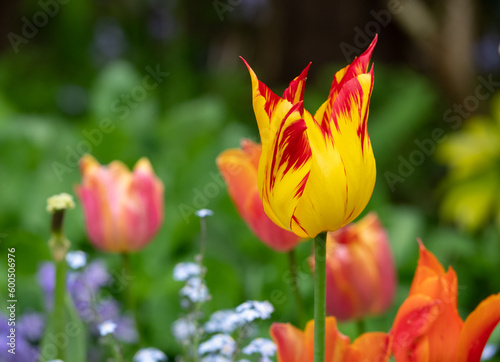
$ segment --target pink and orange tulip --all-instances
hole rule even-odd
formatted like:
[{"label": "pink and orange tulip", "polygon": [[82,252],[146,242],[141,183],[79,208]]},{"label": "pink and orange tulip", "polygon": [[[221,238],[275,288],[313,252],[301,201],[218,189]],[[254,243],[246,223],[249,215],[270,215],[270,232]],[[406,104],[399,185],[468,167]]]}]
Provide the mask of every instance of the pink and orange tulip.
[{"label": "pink and orange tulip", "polygon": [[[327,233],[326,286],[326,304],[327,314],[334,316],[341,321],[362,318],[366,316],[379,314],[388,309],[393,301],[396,287],[396,270],[387,234],[375,213],[370,213],[358,222],[350,224],[336,231]],[[310,262],[314,267],[314,258],[310,257]]]},{"label": "pink and orange tulip", "polygon": [[264,211],[258,190],[257,177],[257,173],[259,161],[261,154],[261,146],[249,140],[245,139],[241,143],[241,149],[230,149],[223,152],[219,155],[216,161],[218,167],[228,187],[228,192],[236,207],[239,213],[256,236],[271,248],[281,252],[288,251],[294,248],[301,240],[298,236],[291,232],[281,228],[271,221]]},{"label": "pink and orange tulip", "polygon": [[259,81],[255,73],[246,62],[252,80],[253,96],[253,108],[257,121],[262,144],[262,153],[259,164],[258,177],[258,187],[266,214],[279,226],[304,238],[313,237],[324,231],[334,231],[355,219],[365,207],[371,196],[375,182],[375,161],[367,129],[370,98],[374,81],[373,67],[369,70],[368,65],[376,42],[376,38],[366,51],[349,65],[336,73],[327,99],[314,115],[305,110],[303,101],[306,78],[309,66],[296,78],[292,81],[281,97],[277,96],[263,83]]},{"label": "pink and orange tulip", "polygon": [[[351,344],[350,339],[338,331],[335,317],[327,317],[325,322],[326,326],[325,335],[326,348],[325,355],[325,362],[380,362],[389,360],[388,349],[388,334],[380,332],[374,332],[364,333]],[[277,347],[277,362],[313,362],[314,336],[314,321],[308,322],[304,331],[302,331],[290,324],[278,323],[274,323],[270,329],[270,334]]]},{"label": "pink and orange tulip", "polygon": [[82,203],[85,217],[87,233],[92,244],[99,249],[111,252],[127,252],[134,251],[144,248],[153,238],[163,223],[163,184],[156,176],[149,161],[145,158],[140,159],[136,164],[132,173],[122,162],[114,161],[107,166],[101,166],[91,155],[84,155],[80,161],[80,168],[82,176],[82,184],[76,187],[76,191]]},{"label": "pink and orange tulip", "polygon": [[458,286],[456,273],[451,267],[446,271],[433,254],[420,243],[420,256],[417,268],[408,297],[400,307],[394,321],[390,336],[390,348],[397,362],[412,361],[423,361],[472,362],[479,361],[486,342],[500,320],[500,294],[493,295],[483,300],[464,322],[458,314],[457,305],[457,294]]}]

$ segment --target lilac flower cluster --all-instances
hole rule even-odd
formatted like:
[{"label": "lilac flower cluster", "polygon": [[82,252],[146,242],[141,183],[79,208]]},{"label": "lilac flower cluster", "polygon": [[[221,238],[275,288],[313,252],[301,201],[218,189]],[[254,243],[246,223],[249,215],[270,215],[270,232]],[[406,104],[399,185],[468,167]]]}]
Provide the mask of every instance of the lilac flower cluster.
[{"label": "lilac flower cluster", "polygon": [[[16,345],[15,354],[8,353],[8,348],[0,348],[0,361],[11,362],[31,362],[36,360],[39,353],[38,345],[42,338],[45,326],[45,318],[42,314],[34,312],[29,312],[20,316],[16,326]],[[0,331],[2,346],[7,346],[7,337],[10,333],[9,330],[8,319],[6,315],[0,313]]]}]

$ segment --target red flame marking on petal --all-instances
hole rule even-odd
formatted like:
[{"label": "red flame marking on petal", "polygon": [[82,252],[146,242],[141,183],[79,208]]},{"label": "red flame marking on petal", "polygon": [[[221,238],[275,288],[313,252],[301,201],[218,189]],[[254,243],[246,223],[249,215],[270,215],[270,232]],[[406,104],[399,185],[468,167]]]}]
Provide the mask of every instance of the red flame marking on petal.
[{"label": "red flame marking on petal", "polygon": [[303,102],[299,102],[292,107],[281,123],[278,135],[281,135],[281,139],[276,143],[274,148],[271,169],[272,174],[270,178],[270,188],[274,187],[276,176],[276,165],[278,150],[283,150],[279,162],[278,168],[285,166],[282,179],[286,173],[293,169],[294,171],[299,169],[308,161],[312,154],[306,132],[307,127],[303,119],[298,119],[287,126],[285,130],[283,129],[289,116],[300,108]]}]

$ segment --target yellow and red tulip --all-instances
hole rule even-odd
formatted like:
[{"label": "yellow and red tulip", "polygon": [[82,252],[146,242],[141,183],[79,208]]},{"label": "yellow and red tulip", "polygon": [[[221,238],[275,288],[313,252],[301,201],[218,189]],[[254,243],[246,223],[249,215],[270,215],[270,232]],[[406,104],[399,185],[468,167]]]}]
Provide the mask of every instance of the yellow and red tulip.
[{"label": "yellow and red tulip", "polygon": [[249,140],[245,139],[241,143],[241,149],[230,149],[223,152],[219,155],[216,161],[218,167],[228,187],[228,191],[239,213],[257,237],[270,247],[278,251],[288,251],[294,248],[301,239],[293,233],[279,227],[265,214],[259,194],[257,180],[257,173],[259,161],[261,154],[261,145],[255,143]]},{"label": "yellow and red tulip", "polygon": [[84,155],[80,161],[80,168],[82,176],[82,184],[75,188],[83,206],[88,237],[94,246],[104,251],[117,252],[127,252],[139,250],[146,246],[155,236],[163,221],[163,184],[156,176],[148,159],[142,158],[136,164],[132,173],[121,161],[114,161],[107,166],[101,166],[91,155]]},{"label": "yellow and red tulip", "polygon": [[265,212],[278,225],[302,237],[314,237],[321,232],[334,231],[355,219],[365,207],[371,196],[375,182],[375,162],[367,129],[370,98],[374,80],[373,67],[368,71],[368,64],[376,42],[376,37],[367,50],[350,64],[335,74],[328,98],[313,116],[303,107],[304,87],[309,66],[296,78],[292,81],[281,97],[277,96],[263,83],[259,81],[255,73],[246,62],[252,80],[254,113],[256,117],[262,143],[262,153],[259,165],[258,178],[259,189]]},{"label": "yellow and red tulip", "polygon": [[486,342],[500,320],[500,294],[493,295],[483,300],[475,310],[463,322],[457,311],[457,294],[458,286],[456,273],[451,267],[446,271],[433,254],[420,243],[420,256],[417,268],[408,297],[400,307],[394,321],[390,336],[390,348],[397,362],[408,361],[423,361],[472,362],[479,361]]},{"label": "yellow and red tulip", "polygon": [[[358,222],[350,224],[336,231],[327,233],[326,286],[326,306],[327,314],[334,316],[341,321],[362,318],[368,315],[380,314],[389,308],[394,298],[396,283],[396,270],[387,234],[375,213],[370,213]],[[310,262],[314,268],[314,258],[310,257]]]},{"label": "yellow and red tulip", "polygon": [[[364,333],[351,344],[349,338],[338,331],[335,317],[327,317],[325,321],[326,326],[325,333],[326,350],[325,353],[325,362],[369,362],[373,361],[381,362],[389,360],[388,345],[388,334],[380,332],[372,332]],[[277,362],[313,362],[314,344],[314,320],[307,323],[304,332],[290,324],[278,323],[274,323],[270,329],[270,333],[273,340],[277,346]]]}]

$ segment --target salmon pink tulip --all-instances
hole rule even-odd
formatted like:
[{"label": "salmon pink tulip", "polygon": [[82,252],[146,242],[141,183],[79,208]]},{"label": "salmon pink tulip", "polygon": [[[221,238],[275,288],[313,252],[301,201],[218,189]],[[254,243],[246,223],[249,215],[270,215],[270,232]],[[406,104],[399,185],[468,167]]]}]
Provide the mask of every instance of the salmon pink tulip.
[{"label": "salmon pink tulip", "polygon": [[82,176],[82,184],[75,188],[83,206],[88,236],[93,245],[102,250],[112,252],[127,252],[139,250],[146,246],[155,236],[163,221],[163,184],[156,176],[148,159],[142,158],[136,164],[132,172],[122,163],[118,161],[114,161],[107,166],[101,166],[91,155],[84,155],[80,161],[80,168]]}]

